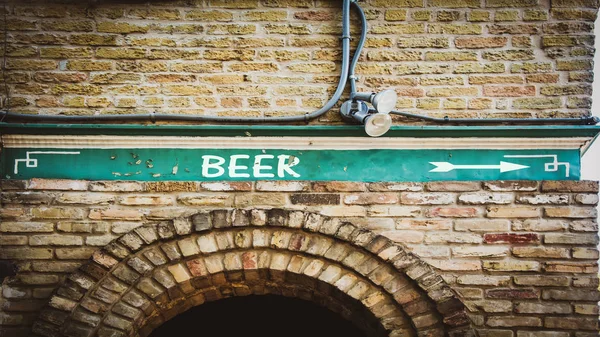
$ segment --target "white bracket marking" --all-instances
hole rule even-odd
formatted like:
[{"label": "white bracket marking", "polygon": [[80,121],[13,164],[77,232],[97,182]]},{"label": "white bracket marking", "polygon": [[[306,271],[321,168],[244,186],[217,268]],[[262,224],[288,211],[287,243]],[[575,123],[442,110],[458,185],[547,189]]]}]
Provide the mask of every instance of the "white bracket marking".
[{"label": "white bracket marking", "polygon": [[554,162],[545,163],[545,172],[557,172],[560,166],[565,166],[565,177],[569,178],[570,174],[570,162],[558,162],[558,155],[505,155],[504,158],[552,158]]},{"label": "white bracket marking", "polygon": [[18,174],[19,170],[19,163],[25,163],[27,168],[38,168],[38,159],[30,158],[30,155],[79,155],[81,152],[68,152],[46,151],[27,151],[25,159],[15,159],[14,174]]}]

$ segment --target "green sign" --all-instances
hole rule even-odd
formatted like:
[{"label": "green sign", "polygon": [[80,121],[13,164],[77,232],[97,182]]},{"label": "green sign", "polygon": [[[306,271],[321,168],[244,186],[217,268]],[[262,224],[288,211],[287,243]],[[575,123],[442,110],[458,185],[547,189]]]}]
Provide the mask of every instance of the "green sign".
[{"label": "green sign", "polygon": [[4,148],[2,154],[2,176],[7,179],[55,178],[97,180],[184,181],[239,181],[272,180],[353,181],[371,182],[386,181],[422,181],[477,180],[577,180],[580,176],[580,154],[578,149],[526,150],[478,150],[458,149],[449,150],[433,149],[401,150],[387,149],[346,150],[326,149],[319,150],[255,149],[232,148],[220,149],[143,148],[139,149],[65,148]]}]

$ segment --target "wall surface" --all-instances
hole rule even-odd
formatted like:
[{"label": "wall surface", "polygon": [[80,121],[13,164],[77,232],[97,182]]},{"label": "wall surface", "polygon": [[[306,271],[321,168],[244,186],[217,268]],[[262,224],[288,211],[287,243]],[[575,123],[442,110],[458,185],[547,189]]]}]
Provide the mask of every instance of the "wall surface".
[{"label": "wall surface", "polygon": [[[238,116],[301,115],[322,106],[334,90],[340,68],[340,1],[207,1],[196,0],[117,4],[111,1],[11,2],[5,5],[7,37],[7,79],[11,111],[48,114],[112,114],[153,112]],[[372,0],[361,4],[367,12],[370,29],[366,49],[357,70],[362,90],[395,89],[399,95],[398,109],[436,116],[473,117],[574,117],[590,115],[594,29],[597,1],[501,0]],[[321,122],[339,121],[338,109],[333,109]],[[359,27],[353,27],[355,45]]]},{"label": "wall surface", "polygon": [[3,182],[0,234],[0,259],[16,261],[20,269],[19,276],[7,279],[2,287],[0,322],[3,336],[25,336],[40,309],[63,280],[103,246],[143,225],[159,228],[172,219],[189,216],[202,211],[237,208],[252,210],[279,208],[311,212],[348,221],[359,227],[375,231],[399,243],[437,269],[473,313],[474,323],[491,336],[543,336],[526,331],[553,331],[555,336],[595,336],[598,319],[597,234],[596,211],[598,184],[590,182],[525,182],[503,181],[478,183],[472,182],[400,183],[301,182],[211,183],[178,182],[142,183],[134,182],[36,180]]},{"label": "wall surface", "polygon": [[[69,311],[75,303],[59,299],[77,297],[77,292],[56,293],[59,286],[71,287],[76,276],[66,279],[114,240],[135,237],[142,225],[156,232],[198,212],[238,208],[263,213],[274,208],[314,213],[347,221],[391,239],[434,268],[471,312],[471,319],[481,336],[520,337],[583,337],[598,336],[598,231],[597,224],[598,184],[593,182],[519,181],[410,183],[294,182],[209,183],[189,182],[165,182],[157,183],[34,179],[26,181],[3,181],[0,185],[0,261],[17,264],[18,275],[5,278],[0,289],[0,337],[29,337],[33,323],[54,294],[58,296],[48,307]],[[340,1],[232,0],[130,1],[8,1],[0,7],[0,46],[4,53],[1,91],[3,108],[28,114],[73,115],[146,113],[151,112],[231,116],[277,116],[302,115],[322,106],[334,91],[340,69]],[[371,28],[358,70],[360,90],[395,89],[400,97],[396,109],[439,117],[578,117],[590,115],[594,44],[593,25],[599,4],[594,0],[371,0],[362,2]],[[427,313],[418,300],[409,311],[418,318],[412,325],[442,325],[441,318]],[[115,282],[94,290],[94,304],[120,296]],[[110,269],[112,258],[97,254],[104,268],[80,271],[91,278]],[[82,311],[89,324],[74,336],[84,336],[101,309],[89,307]],[[337,107],[314,122],[324,124],[341,123]],[[126,312],[111,311],[108,325],[117,329]],[[195,272],[182,264],[169,270],[175,278]],[[63,316],[42,315],[41,319],[59,326]],[[358,22],[353,16],[353,46],[357,44]],[[376,272],[367,277],[378,280],[386,276]],[[408,302],[413,293],[399,295]]]}]

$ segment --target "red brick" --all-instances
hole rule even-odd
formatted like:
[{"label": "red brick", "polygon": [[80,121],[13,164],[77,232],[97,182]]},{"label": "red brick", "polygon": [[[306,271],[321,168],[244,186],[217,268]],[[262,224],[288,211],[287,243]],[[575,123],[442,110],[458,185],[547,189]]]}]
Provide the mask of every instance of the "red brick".
[{"label": "red brick", "polygon": [[535,243],[540,242],[539,235],[532,233],[521,234],[507,233],[503,233],[499,234],[484,234],[484,243],[508,243],[512,244],[525,243]]}]

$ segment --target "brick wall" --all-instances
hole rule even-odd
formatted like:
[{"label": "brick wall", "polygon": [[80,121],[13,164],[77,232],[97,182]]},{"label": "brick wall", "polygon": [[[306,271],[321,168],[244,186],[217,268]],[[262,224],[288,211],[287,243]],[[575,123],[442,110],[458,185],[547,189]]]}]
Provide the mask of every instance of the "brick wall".
[{"label": "brick wall", "polygon": [[278,208],[310,212],[341,219],[383,235],[400,244],[434,267],[473,313],[474,322],[485,336],[549,336],[534,331],[552,331],[554,336],[596,336],[598,309],[597,224],[598,184],[593,182],[528,182],[524,181],[399,183],[305,182],[275,182],[237,183],[159,182],[155,183],[63,181],[33,179],[29,181],[6,181],[2,183],[0,238],[0,260],[16,261],[20,270],[17,276],[5,280],[0,299],[0,331],[3,336],[26,336],[40,309],[67,275],[79,268],[94,253],[114,240],[144,225],[159,229],[173,218],[185,218],[202,211],[237,208],[255,210]]},{"label": "brick wall", "polygon": [[[15,112],[53,114],[112,114],[153,112],[239,116],[301,115],[322,106],[333,91],[340,68],[340,1],[226,0],[154,1],[147,4],[118,4],[102,1],[68,1],[16,2],[11,0],[5,7],[7,35],[7,80],[10,91],[10,109]],[[590,114],[593,46],[592,30],[597,10],[597,0],[370,0],[362,3],[368,15],[370,34],[362,61],[358,67],[360,90],[395,89],[399,95],[398,109],[435,116],[476,117],[578,117]],[[339,121],[338,109],[333,109],[320,122]]]}]

